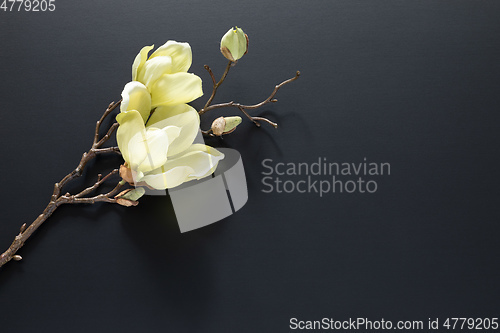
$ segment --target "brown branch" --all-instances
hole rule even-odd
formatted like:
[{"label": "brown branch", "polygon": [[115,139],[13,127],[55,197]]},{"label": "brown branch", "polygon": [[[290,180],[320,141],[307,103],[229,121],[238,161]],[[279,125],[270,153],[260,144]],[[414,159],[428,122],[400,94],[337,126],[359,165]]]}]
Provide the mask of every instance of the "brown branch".
[{"label": "brown branch", "polygon": [[95,190],[103,183],[112,176],[118,173],[120,171],[117,169],[115,169],[109,173],[108,173],[103,179],[101,174],[98,175],[98,179],[95,184],[85,189],[79,193],[75,195],[75,198],[79,198],[84,196],[94,191]]},{"label": "brown branch", "polygon": [[113,175],[118,173],[118,169],[115,169],[100,181],[97,182],[92,186],[88,188],[76,195],[65,195],[60,198],[64,203],[75,204],[93,204],[99,202],[116,203],[116,199],[114,197],[124,185],[125,183],[121,181],[110,191],[104,194],[99,194],[92,197],[88,197],[82,198],[79,194],[88,190],[87,194],[93,191],[98,187],[104,182],[104,178],[107,178]]},{"label": "brown branch", "polygon": [[120,154],[118,147],[114,147],[100,148],[111,136],[119,124],[113,123],[101,140],[99,137],[99,131],[102,124],[105,119],[121,102],[121,100],[115,103],[113,101],[108,107],[100,119],[96,124],[93,143],[89,151],[83,154],[79,164],[72,172],[67,175],[59,182],[55,184],[52,196],[50,201],[42,213],[27,227],[25,222],[21,227],[20,231],[10,246],[4,253],[0,255],[0,267],[13,259],[18,261],[23,258],[16,253],[22,247],[26,241],[52,214],[60,205],[65,204],[93,203],[100,202],[116,203],[114,197],[123,185],[121,181],[110,192],[103,194],[99,194],[92,197],[83,197],[94,191],[107,180],[114,175],[118,173],[118,168],[112,171],[104,177],[100,174],[95,184],[74,195],[69,194],[61,195],[62,190],[65,185],[82,174],[82,172],[88,162],[98,155],[108,153],[116,153]]},{"label": "brown branch", "polygon": [[119,147],[116,146],[112,147],[102,148],[94,149],[94,151],[96,155],[108,153],[115,153],[119,155],[121,155],[121,150],[120,152]]},{"label": "brown branch", "polygon": [[204,67],[208,72],[211,77],[212,81],[212,82],[214,86],[218,84],[217,83],[214,75],[211,69],[208,65],[204,65]]},{"label": "brown branch", "polygon": [[218,88],[224,81],[231,67],[232,67],[234,63],[235,62],[229,61],[223,74],[220,80],[216,83],[215,78],[212,71],[208,65],[203,66],[209,73],[212,79],[213,85],[213,90],[211,95],[209,99],[206,103],[204,107],[199,111],[199,115],[202,115],[211,104],[214,98]]},{"label": "brown branch", "polygon": [[112,124],[107,133],[105,135],[93,148],[97,148],[101,146],[102,146],[102,144],[109,140],[114,131],[118,128],[119,124],[116,122]]},{"label": "brown branch", "polygon": [[274,127],[274,128],[278,128],[278,124],[273,122],[266,118],[262,117],[257,117],[253,116],[252,118],[251,116],[251,120],[255,122],[257,126],[261,126],[260,125],[259,123],[256,123],[256,121],[262,121],[266,122]]},{"label": "brown branch", "polygon": [[210,130],[201,130],[202,134],[205,135],[212,136],[212,137],[216,136],[212,133],[212,129],[208,129]]},{"label": "brown branch", "polygon": [[79,164],[71,173],[67,175],[59,182],[54,185],[54,189],[52,197],[52,200],[56,200],[61,194],[62,188],[69,182],[75,178],[81,176],[83,170],[88,162],[93,159],[96,155],[104,153],[120,151],[116,147],[104,148],[100,148],[110,137],[111,134],[116,128],[115,124],[113,124],[106,135],[99,141],[99,133],[100,127],[102,123],[105,119],[121,102],[121,100],[117,102],[112,102],[101,117],[99,121],[97,121],[95,131],[93,144],[91,149],[83,154]]},{"label": "brown branch", "polygon": [[[245,105],[231,101],[231,102],[224,103],[207,106],[198,112],[201,115],[211,110],[219,108],[230,107],[235,107],[239,109],[248,119],[252,121],[255,125],[260,127],[259,121],[263,121],[268,123],[276,129],[278,125],[266,118],[262,117],[251,116],[247,111],[259,108],[269,103],[274,103],[278,101],[274,97],[280,88],[285,85],[298,79],[300,75],[299,70],[294,77],[286,80],[275,86],[275,87],[271,94],[266,99],[259,103],[251,105]],[[209,131],[202,131],[203,134],[207,135],[211,135]]]},{"label": "brown branch", "polygon": [[[101,117],[99,121],[97,121],[95,131],[93,144],[93,148],[98,148],[100,147],[99,142],[99,133],[100,127],[103,122],[108,115],[123,101],[121,100],[117,101],[119,102],[111,102],[106,110]],[[104,142],[100,143],[101,145],[105,142],[103,141]]]}]

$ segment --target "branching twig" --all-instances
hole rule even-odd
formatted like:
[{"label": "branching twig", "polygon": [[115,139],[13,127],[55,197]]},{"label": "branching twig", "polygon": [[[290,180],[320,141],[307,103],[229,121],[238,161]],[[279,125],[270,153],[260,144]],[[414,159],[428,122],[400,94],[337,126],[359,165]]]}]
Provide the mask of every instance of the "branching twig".
[{"label": "branching twig", "polygon": [[110,138],[114,131],[118,128],[119,124],[116,122],[112,124],[108,131],[102,139],[97,142],[93,148],[97,148],[99,147]]},{"label": "branching twig", "polygon": [[233,65],[234,63],[231,61],[229,61],[223,74],[220,80],[216,84],[216,81],[214,75],[212,71],[208,65],[204,65],[204,67],[209,73],[211,77],[213,84],[213,90],[211,95],[209,99],[206,103],[204,107],[199,111],[199,115],[202,115],[205,111],[211,104],[214,98],[218,88],[224,81],[230,69]]},{"label": "branching twig", "polygon": [[98,175],[98,179],[94,185],[87,188],[82,191],[74,196],[76,198],[80,198],[94,191],[95,190],[103,183],[109,178],[114,175],[118,173],[120,171],[117,169],[115,169],[109,173],[103,178],[102,179],[102,174],[100,174]]},{"label": "branching twig", "polygon": [[[106,140],[105,141],[99,140],[99,133],[100,127],[107,116],[120,104],[122,100],[117,101],[119,102],[111,102],[108,107],[99,120],[98,122],[97,120],[95,131],[93,144],[92,148],[99,148]],[[111,132],[111,127],[110,130]]]},{"label": "branching twig", "polygon": [[105,119],[121,102],[121,100],[110,104],[98,122],[97,122],[92,146],[88,152],[84,153],[76,169],[67,175],[59,182],[54,185],[54,190],[50,201],[44,211],[27,228],[25,223],[21,226],[20,231],[10,246],[4,253],[0,255],[0,267],[13,259],[19,261],[22,257],[16,254],[26,241],[59,206],[63,204],[95,203],[100,202],[116,203],[114,197],[123,185],[121,181],[112,190],[104,194],[99,194],[92,197],[84,197],[94,191],[107,180],[114,175],[118,173],[118,168],[112,171],[104,177],[100,174],[95,184],[74,195],[67,193],[61,196],[62,188],[72,180],[80,176],[88,162],[98,155],[108,153],[116,153],[120,154],[118,147],[114,147],[100,148],[111,136],[118,126],[118,123],[113,123],[104,136],[99,140],[99,135],[100,127]]},{"label": "branching twig", "polygon": [[[211,110],[219,108],[230,107],[235,107],[239,109],[247,118],[253,122],[258,126],[261,124],[257,121],[263,121],[268,123],[277,128],[278,125],[266,118],[260,117],[251,116],[247,111],[259,108],[269,103],[273,103],[278,101],[274,97],[280,88],[285,85],[289,83],[298,79],[300,75],[299,70],[294,77],[284,81],[276,86],[270,96],[261,102],[253,105],[245,105],[231,101],[226,103],[211,105],[207,102],[207,105],[198,113],[201,115]],[[204,134],[210,135],[210,130],[201,132]],[[214,92],[216,91],[216,86],[214,86]],[[210,102],[214,99],[212,98],[208,101]],[[216,94],[214,93],[211,95],[213,96]]]}]

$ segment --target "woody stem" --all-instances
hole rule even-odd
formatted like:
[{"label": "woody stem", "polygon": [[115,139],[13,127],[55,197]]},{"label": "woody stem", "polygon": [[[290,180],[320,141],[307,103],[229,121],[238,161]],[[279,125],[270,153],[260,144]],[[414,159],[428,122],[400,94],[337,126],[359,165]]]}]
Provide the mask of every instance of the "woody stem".
[{"label": "woody stem", "polygon": [[99,175],[95,184],[83,190],[79,193],[72,195],[68,193],[61,195],[63,187],[73,180],[80,176],[88,162],[98,155],[108,153],[115,153],[120,154],[119,147],[114,147],[100,148],[111,136],[117,127],[117,123],[113,123],[103,137],[99,140],[99,131],[103,121],[122,101],[110,104],[100,119],[96,124],[93,143],[89,151],[84,153],[77,167],[60,181],[54,185],[53,193],[48,204],[42,213],[27,227],[26,222],[22,225],[18,234],[10,246],[4,253],[0,255],[0,267],[13,259],[17,261],[23,259],[17,252],[29,238],[52,214],[60,205],[65,204],[93,203],[100,202],[117,203],[114,197],[123,185],[120,181],[112,190],[104,194],[98,194],[91,197],[84,197],[93,192],[108,179],[118,173],[117,168],[105,176]]},{"label": "woody stem", "polygon": [[204,65],[204,67],[209,73],[212,79],[213,84],[213,88],[212,93],[209,99],[206,103],[204,107],[199,111],[199,115],[201,115],[206,112],[206,110],[211,104],[216,94],[217,90],[219,87],[224,81],[230,69],[233,65],[233,61],[229,61],[223,74],[221,78],[218,82],[215,82],[215,78],[212,71],[208,65]]}]

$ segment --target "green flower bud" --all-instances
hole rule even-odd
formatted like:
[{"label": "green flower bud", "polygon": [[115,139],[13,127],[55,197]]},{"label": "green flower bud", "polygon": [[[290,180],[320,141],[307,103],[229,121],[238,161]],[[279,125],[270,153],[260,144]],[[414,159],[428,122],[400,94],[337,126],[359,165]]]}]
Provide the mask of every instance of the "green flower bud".
[{"label": "green flower bud", "polygon": [[236,127],[242,122],[242,118],[238,116],[234,116],[230,117],[220,117],[214,120],[211,127],[213,134],[217,136],[220,136],[224,134],[228,134],[235,130]]},{"label": "green flower bud", "polygon": [[242,122],[242,118],[238,116],[233,116],[231,117],[226,117],[224,118],[226,122],[224,130],[224,134],[230,133],[231,132]]},{"label": "green flower bud", "polygon": [[227,33],[222,37],[221,42],[220,49],[222,54],[229,60],[235,62],[248,52],[248,37],[241,28],[236,27],[229,29]]}]

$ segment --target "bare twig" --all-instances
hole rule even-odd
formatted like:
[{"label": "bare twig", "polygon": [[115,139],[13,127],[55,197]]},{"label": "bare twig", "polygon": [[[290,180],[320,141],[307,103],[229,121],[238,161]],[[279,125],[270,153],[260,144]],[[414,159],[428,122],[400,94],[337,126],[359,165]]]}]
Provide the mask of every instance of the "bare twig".
[{"label": "bare twig", "polygon": [[202,134],[205,135],[212,136],[212,137],[216,136],[212,133],[212,129],[208,129],[210,130],[201,130]]},{"label": "bare twig", "polygon": [[97,148],[99,147],[108,140],[116,129],[117,129],[119,125],[116,121],[115,123],[113,123],[111,127],[110,127],[108,131],[105,135],[101,140],[99,140],[95,146],[95,148]]},{"label": "bare twig", "polygon": [[204,67],[208,72],[211,77],[213,85],[216,86],[217,84],[216,80],[213,73],[211,69],[208,65],[204,65]]},{"label": "bare twig", "polygon": [[223,74],[220,80],[216,83],[216,81],[212,71],[208,65],[204,65],[204,67],[209,73],[212,79],[213,85],[213,90],[211,95],[209,99],[206,103],[204,107],[199,112],[200,115],[204,113],[206,109],[210,106],[214,98],[218,88],[224,81],[231,67],[233,66],[234,62],[230,61],[229,61]]},{"label": "bare twig", "polygon": [[[100,147],[99,142],[99,133],[100,127],[105,119],[122,101],[122,100],[117,101],[119,102],[111,102],[106,110],[101,117],[99,121],[97,121],[96,126],[94,137],[93,146],[93,148],[98,148]],[[101,146],[103,142],[102,141]]]},{"label": "bare twig", "polygon": [[118,173],[120,171],[117,169],[115,169],[109,173],[108,173],[103,179],[101,174],[98,175],[98,178],[95,184],[85,189],[79,193],[74,196],[76,198],[80,198],[94,191],[95,190],[110,177]]},{"label": "bare twig", "polygon": [[112,147],[102,148],[94,149],[94,151],[96,155],[108,153],[115,153],[119,155],[121,155],[121,150],[120,152],[119,147],[116,146]]},{"label": "bare twig", "polygon": [[[277,124],[264,117],[258,117],[252,116],[246,111],[259,108],[269,103],[274,103],[278,101],[274,97],[280,88],[285,85],[289,83],[298,79],[300,75],[300,71],[297,71],[295,76],[282,82],[276,86],[268,98],[259,103],[252,105],[244,105],[233,101],[219,104],[211,105],[207,102],[207,105],[198,113],[201,115],[211,110],[219,108],[230,107],[235,107],[239,109],[248,119],[255,123],[256,126],[260,126],[259,121],[263,121],[268,123],[277,129],[278,125]],[[207,135],[211,135],[210,131],[202,131],[203,134]],[[216,90],[214,85],[214,91]]]},{"label": "bare twig", "polygon": [[105,119],[121,102],[121,100],[115,103],[113,101],[108,107],[96,125],[93,143],[89,151],[83,154],[79,164],[72,172],[67,175],[59,182],[54,185],[54,190],[50,201],[42,213],[27,227],[25,222],[21,227],[20,231],[10,246],[4,253],[0,255],[0,267],[12,260],[20,261],[22,257],[16,253],[22,247],[26,241],[52,214],[60,205],[65,204],[93,203],[100,202],[116,203],[114,197],[123,185],[121,181],[110,192],[103,194],[99,194],[92,197],[83,197],[94,191],[112,176],[118,174],[118,169],[113,170],[105,176],[99,175],[95,184],[74,195],[68,193],[61,195],[63,187],[73,180],[81,175],[83,170],[89,161],[98,155],[108,153],[116,153],[120,154],[118,147],[114,147],[100,148],[111,136],[118,126],[117,123],[112,124],[105,135],[99,140],[99,131],[102,124]]}]

